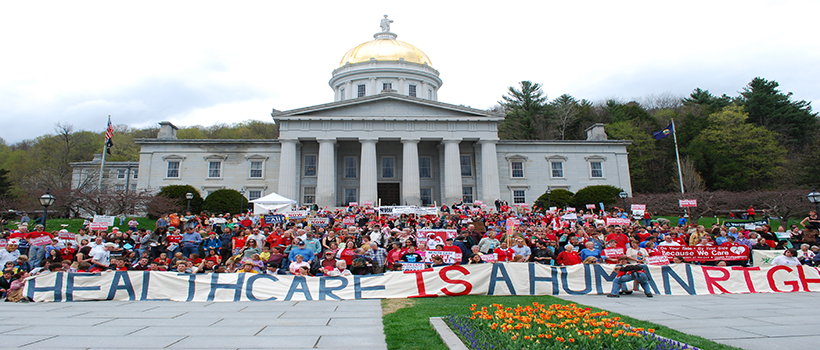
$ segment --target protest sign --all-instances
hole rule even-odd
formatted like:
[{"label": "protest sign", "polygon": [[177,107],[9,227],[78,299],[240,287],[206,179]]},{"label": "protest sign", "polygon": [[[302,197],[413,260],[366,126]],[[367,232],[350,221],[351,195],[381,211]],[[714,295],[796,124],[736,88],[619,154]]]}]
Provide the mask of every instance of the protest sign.
[{"label": "protest sign", "polygon": [[342,223],[344,225],[355,225],[355,217],[351,216],[347,216],[343,218]]},{"label": "protest sign", "polygon": [[445,264],[454,264],[461,261],[462,257],[462,254],[451,251],[417,251],[418,254],[422,256],[422,257],[426,263],[432,263],[432,256],[440,256]]},{"label": "protest sign", "polygon": [[65,240],[71,240],[71,241],[75,240],[75,234],[70,232],[59,232],[58,235],[59,238]]},{"label": "protest sign", "polygon": [[435,240],[441,242],[439,243],[444,244],[449,237],[454,239],[457,235],[457,231],[453,229],[418,229],[416,235],[416,242],[421,245],[422,244],[426,245],[429,237],[432,233],[435,237]]},{"label": "protest sign", "polygon": [[783,255],[783,250],[752,250],[753,265],[758,267],[763,266],[772,266],[772,262],[774,258],[778,256]]},{"label": "protest sign", "polygon": [[616,259],[621,256],[625,256],[625,250],[622,248],[605,248],[602,253],[602,256],[611,259]]},{"label": "protest sign", "polygon": [[[108,271],[96,274],[59,272],[37,275],[25,283],[24,294],[37,302],[51,302],[97,300],[122,300],[139,301],[163,300],[204,302],[332,300],[438,297],[465,295],[553,295],[557,296],[578,295],[603,295],[611,292],[613,280],[617,275],[612,266],[604,264],[563,266],[551,266],[539,264],[505,263],[461,265],[428,268],[422,263],[403,263],[405,272],[390,272],[376,275],[356,276],[320,277],[239,273],[203,274],[179,274],[175,272],[126,271]],[[720,267],[685,264],[671,264],[662,266],[648,265],[649,286],[653,294],[674,295],[695,295],[751,293],[820,292],[820,270],[804,266]]]},{"label": "protest sign", "polygon": [[35,237],[31,238],[27,238],[27,241],[33,246],[44,246],[49,244],[52,243],[52,239],[48,236],[44,235],[44,236]]},{"label": "protest sign", "polygon": [[99,223],[103,222],[107,224],[107,226],[114,226],[116,217],[115,216],[95,215],[94,215],[92,223]]},{"label": "protest sign", "polygon": [[697,200],[693,199],[682,199],[680,200],[679,201],[679,206],[682,207],[697,207]]},{"label": "protest sign", "polygon": [[108,226],[108,223],[106,222],[93,222],[89,224],[89,229],[92,230],[107,230]]},{"label": "protest sign", "polygon": [[746,221],[734,220],[732,221],[723,221],[723,225],[727,227],[735,227],[740,228],[751,227],[751,230],[754,230],[755,227],[764,225],[769,224],[768,220],[758,220],[754,221],[748,220]]},{"label": "protest sign", "polygon": [[589,209],[593,210],[595,209],[595,205],[593,204],[586,204],[586,208]]},{"label": "protest sign", "polygon": [[486,263],[494,263],[498,261],[498,255],[495,253],[491,254],[485,254],[481,255],[481,259]]},{"label": "protest sign", "polygon": [[572,207],[567,207],[566,210],[568,213],[572,213],[576,212],[576,208]]},{"label": "protest sign", "polygon": [[301,210],[303,211],[289,211],[284,213],[285,216],[289,219],[303,219],[308,217],[309,215],[309,211],[305,210]]},{"label": "protest sign", "polygon": [[734,246],[696,246],[692,247],[684,246],[659,246],[658,248],[668,257],[680,256],[689,262],[718,261],[718,260],[733,261],[740,261],[749,259],[749,248],[743,245],[738,245]]},{"label": "protest sign", "polygon": [[308,224],[312,226],[323,227],[327,226],[329,223],[329,219],[325,217],[311,217],[309,218],[308,219]]},{"label": "protest sign", "polygon": [[631,207],[631,211],[645,211],[646,209],[646,205],[644,204],[632,204]]},{"label": "protest sign", "polygon": [[2,249],[6,247],[8,242],[7,239],[0,239],[0,249]]},{"label": "protest sign", "polygon": [[277,224],[282,223],[286,221],[286,219],[285,215],[277,214],[273,214],[275,215],[264,215],[263,217],[265,225],[266,224]]},{"label": "protest sign", "polygon": [[627,226],[631,225],[631,223],[630,219],[622,218],[607,218],[606,220],[606,224],[609,225],[616,225]]},{"label": "protest sign", "polygon": [[353,207],[354,207],[358,206],[358,202],[350,202],[349,201],[348,206]]},{"label": "protest sign", "polygon": [[373,206],[373,201],[363,201],[362,204],[364,206]]},{"label": "protest sign", "polygon": [[650,265],[668,265],[669,263],[669,258],[665,256],[661,255],[659,256],[650,256],[645,259],[646,263]]}]

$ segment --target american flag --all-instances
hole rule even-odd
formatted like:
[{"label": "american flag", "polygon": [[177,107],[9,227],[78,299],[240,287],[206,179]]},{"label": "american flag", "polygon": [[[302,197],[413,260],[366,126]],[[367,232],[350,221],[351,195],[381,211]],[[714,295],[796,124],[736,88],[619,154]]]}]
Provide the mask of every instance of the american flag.
[{"label": "american flag", "polygon": [[109,114],[107,128],[105,134],[105,147],[106,151],[109,155],[111,154],[110,149],[113,145],[113,126],[111,122],[110,116]]}]

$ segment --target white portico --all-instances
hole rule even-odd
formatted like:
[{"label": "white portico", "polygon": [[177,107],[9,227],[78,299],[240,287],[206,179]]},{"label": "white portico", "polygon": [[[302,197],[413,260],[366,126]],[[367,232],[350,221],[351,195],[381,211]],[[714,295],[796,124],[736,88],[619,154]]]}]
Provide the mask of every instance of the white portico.
[{"label": "white portico", "polygon": [[[491,202],[500,197],[496,148],[497,128],[503,117],[479,110],[406,96],[393,92],[383,92],[375,95],[284,112],[274,111],[273,116],[280,128],[281,155],[279,193],[290,198],[303,198],[305,193],[315,193],[315,202],[321,206],[340,206],[352,201],[378,203],[380,197],[383,204],[399,204],[418,205],[436,202],[453,203],[463,199],[465,182],[478,192],[478,198]],[[480,182],[474,169],[478,153],[482,165]],[[300,164],[296,170],[285,173],[286,167]]]}]

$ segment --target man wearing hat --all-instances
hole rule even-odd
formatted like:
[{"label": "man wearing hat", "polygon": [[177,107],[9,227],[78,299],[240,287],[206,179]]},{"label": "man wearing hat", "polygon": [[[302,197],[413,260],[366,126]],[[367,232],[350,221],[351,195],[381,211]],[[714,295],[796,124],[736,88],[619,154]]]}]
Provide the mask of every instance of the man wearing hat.
[{"label": "man wearing hat", "polygon": [[5,266],[6,262],[16,262],[21,253],[17,249],[20,242],[16,239],[10,239],[7,244],[5,248],[0,253],[0,267]]}]

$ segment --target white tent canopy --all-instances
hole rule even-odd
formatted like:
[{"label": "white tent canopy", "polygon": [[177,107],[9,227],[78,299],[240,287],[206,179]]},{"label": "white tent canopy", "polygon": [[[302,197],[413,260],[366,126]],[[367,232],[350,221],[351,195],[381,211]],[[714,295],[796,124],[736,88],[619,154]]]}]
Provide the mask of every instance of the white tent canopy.
[{"label": "white tent canopy", "polygon": [[274,212],[283,212],[289,210],[292,206],[297,204],[296,200],[289,199],[276,193],[272,193],[262,197],[248,202],[254,203],[254,215],[267,214]]}]

